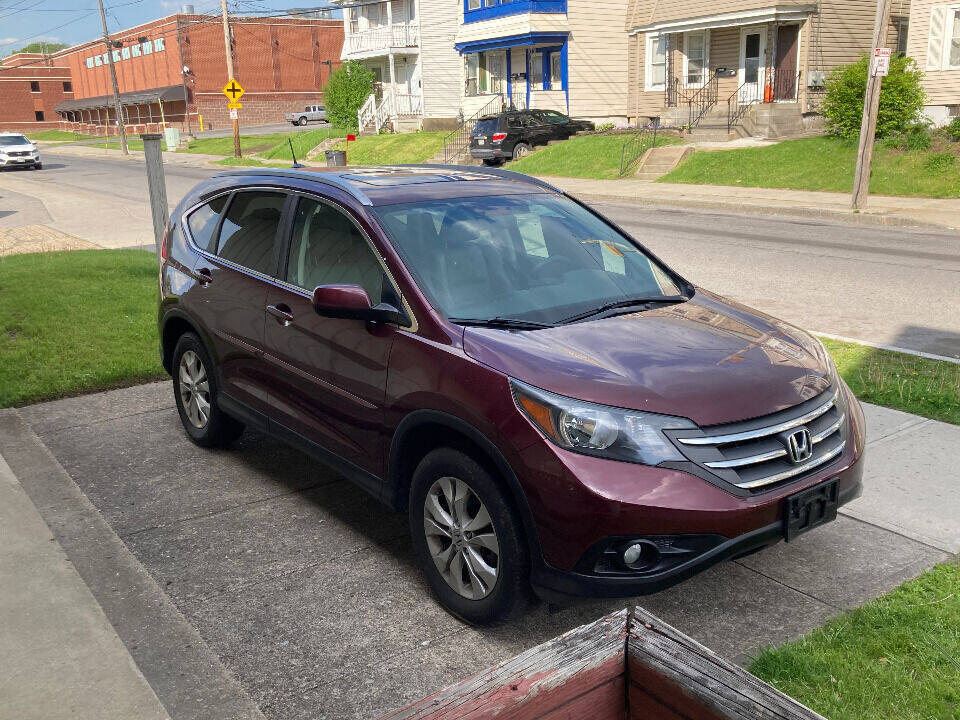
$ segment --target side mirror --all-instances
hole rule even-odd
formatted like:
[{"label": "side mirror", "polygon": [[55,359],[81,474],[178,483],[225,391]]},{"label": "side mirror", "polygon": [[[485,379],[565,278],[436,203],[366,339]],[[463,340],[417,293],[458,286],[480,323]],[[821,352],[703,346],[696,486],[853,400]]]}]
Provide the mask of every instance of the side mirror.
[{"label": "side mirror", "polygon": [[358,319],[371,322],[383,322],[399,324],[407,324],[408,320],[406,314],[386,302],[373,307],[365,288],[355,284],[332,284],[315,287],[313,298],[313,307],[320,316],[345,319]]}]

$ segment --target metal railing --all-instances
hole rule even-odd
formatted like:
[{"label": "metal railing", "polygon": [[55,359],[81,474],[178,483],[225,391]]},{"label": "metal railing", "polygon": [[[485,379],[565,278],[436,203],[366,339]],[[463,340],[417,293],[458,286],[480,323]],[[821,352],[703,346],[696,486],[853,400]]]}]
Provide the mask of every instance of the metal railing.
[{"label": "metal railing", "polygon": [[759,82],[744,82],[727,100],[727,126],[728,132],[732,132],[734,127],[738,125],[751,106],[764,103],[781,101],[788,102],[796,101],[799,95],[802,72],[798,72],[796,76],[788,75],[776,76],[768,96],[767,87]]},{"label": "metal railing", "polygon": [[417,25],[406,23],[395,23],[395,24],[348,34],[345,39],[344,46],[344,55],[359,53],[384,51],[397,47],[415,47],[419,45],[419,29]]},{"label": "metal railing", "polygon": [[372,93],[358,111],[358,130],[363,131],[371,121],[373,121],[376,115],[377,101],[377,96]]},{"label": "metal railing", "polygon": [[719,77],[713,74],[706,84],[691,94],[687,99],[688,111],[688,124],[690,128],[696,127],[707,113],[717,104],[719,97]]},{"label": "metal railing", "polygon": [[648,127],[638,127],[636,132],[630,134],[622,147],[619,175],[622,179],[633,166],[640,157],[648,150],[657,146],[659,137],[659,124],[654,124],[652,128]]},{"label": "metal railing", "polygon": [[444,163],[448,164],[465,153],[469,147],[471,133],[476,123],[482,117],[501,110],[505,99],[500,95],[494,95],[491,100],[472,116],[460,123],[459,127],[444,138],[443,153]]}]

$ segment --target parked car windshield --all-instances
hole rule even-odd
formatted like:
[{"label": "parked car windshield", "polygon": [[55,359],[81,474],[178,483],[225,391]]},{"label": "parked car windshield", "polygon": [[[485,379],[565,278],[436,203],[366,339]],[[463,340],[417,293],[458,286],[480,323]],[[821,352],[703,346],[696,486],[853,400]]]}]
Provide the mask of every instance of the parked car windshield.
[{"label": "parked car windshield", "polygon": [[503,197],[463,198],[379,207],[375,210],[412,274],[435,307],[449,318],[513,319],[552,324],[609,304],[640,298],[678,297],[682,292],[666,271],[626,237],[570,199],[554,195],[539,194]]},{"label": "parked car windshield", "polygon": [[23,135],[0,135],[0,145],[29,145],[30,141]]}]

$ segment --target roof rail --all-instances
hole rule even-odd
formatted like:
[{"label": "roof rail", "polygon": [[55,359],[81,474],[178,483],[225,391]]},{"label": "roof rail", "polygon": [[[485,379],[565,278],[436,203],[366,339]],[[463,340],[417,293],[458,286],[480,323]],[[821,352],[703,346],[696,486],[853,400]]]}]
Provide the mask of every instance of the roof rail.
[{"label": "roof rail", "polygon": [[228,170],[217,174],[213,177],[247,176],[260,177],[264,176],[303,179],[328,185],[345,191],[349,193],[360,202],[365,205],[372,206],[372,201],[366,194],[353,183],[343,179],[338,172],[317,172],[298,169],[250,168],[244,169]]},{"label": "roof rail", "polygon": [[512,171],[485,166],[439,165],[435,164],[412,164],[399,167],[409,167],[462,172],[476,174],[483,174],[532,185],[560,194],[564,194],[562,190],[536,177]]}]

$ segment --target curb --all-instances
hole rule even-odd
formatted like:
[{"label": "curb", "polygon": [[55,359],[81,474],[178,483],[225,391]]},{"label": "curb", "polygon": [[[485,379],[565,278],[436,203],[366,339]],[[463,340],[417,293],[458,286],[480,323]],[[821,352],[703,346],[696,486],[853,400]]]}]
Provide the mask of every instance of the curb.
[{"label": "curb", "polygon": [[589,202],[625,202],[653,207],[672,207],[724,211],[729,213],[746,214],[758,216],[787,216],[837,220],[843,222],[862,225],[946,230],[954,229],[949,226],[917,220],[897,215],[883,215],[876,213],[860,213],[805,207],[743,205],[732,202],[688,200],[677,198],[649,198],[632,195],[617,195],[573,192],[568,193]]}]

